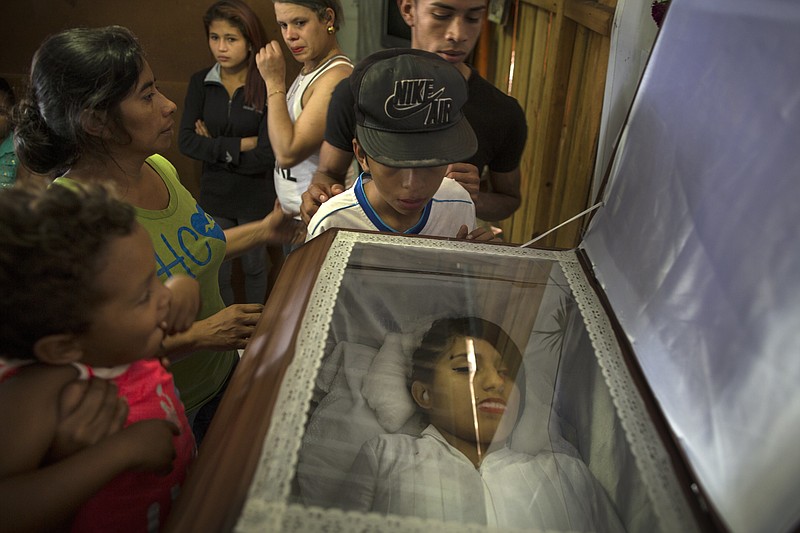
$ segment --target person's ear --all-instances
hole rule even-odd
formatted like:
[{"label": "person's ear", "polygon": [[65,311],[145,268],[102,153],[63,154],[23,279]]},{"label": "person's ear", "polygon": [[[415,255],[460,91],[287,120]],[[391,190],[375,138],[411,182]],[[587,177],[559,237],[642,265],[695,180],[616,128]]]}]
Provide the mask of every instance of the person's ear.
[{"label": "person's ear", "polygon": [[353,150],[354,154],[360,166],[365,173],[370,173],[369,167],[369,163],[365,152],[356,138],[352,139]]},{"label": "person's ear", "polygon": [[67,333],[62,334],[52,334],[41,338],[34,343],[33,350],[35,357],[40,361],[48,364],[57,365],[61,365],[79,361],[83,355],[83,350],[75,335]]},{"label": "person's ear", "polygon": [[414,0],[397,0],[398,8],[402,17],[407,25],[410,27],[414,27]]},{"label": "person's ear", "polygon": [[414,381],[411,386],[411,394],[415,402],[421,409],[427,410],[431,408],[431,403],[430,394],[426,385],[420,381]]},{"label": "person's ear", "polygon": [[107,119],[107,113],[104,111],[85,109],[81,112],[80,121],[82,129],[88,134],[97,137],[101,137],[108,132],[106,127]]}]

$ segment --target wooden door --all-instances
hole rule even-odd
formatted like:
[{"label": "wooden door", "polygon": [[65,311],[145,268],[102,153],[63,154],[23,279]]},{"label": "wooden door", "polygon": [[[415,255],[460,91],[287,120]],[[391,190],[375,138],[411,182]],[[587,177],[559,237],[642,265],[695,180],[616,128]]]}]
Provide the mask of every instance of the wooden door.
[{"label": "wooden door", "polygon": [[[482,62],[495,67],[485,74],[499,87],[505,89],[520,102],[526,114],[528,125],[528,140],[521,162],[521,182],[522,204],[514,215],[501,223],[507,241],[522,244],[588,208],[598,140],[612,25],[617,0],[511,0],[513,10],[506,26],[490,24],[490,31],[483,33],[491,42],[478,50],[490,50],[490,59]],[[581,222],[575,222],[553,233],[536,244],[544,246],[571,248],[577,245],[581,236]]]}]

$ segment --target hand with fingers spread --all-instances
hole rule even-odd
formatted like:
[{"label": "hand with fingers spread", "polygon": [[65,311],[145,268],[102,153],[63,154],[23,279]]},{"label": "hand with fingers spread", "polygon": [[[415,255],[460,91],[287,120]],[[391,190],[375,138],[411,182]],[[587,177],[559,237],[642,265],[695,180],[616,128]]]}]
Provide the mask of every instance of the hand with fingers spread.
[{"label": "hand with fingers spread", "polygon": [[94,444],[106,437],[119,431],[123,426],[128,414],[128,405],[125,399],[119,397],[116,385],[104,379],[95,378],[88,380],[75,380],[66,384],[61,391],[59,407],[59,418],[53,441],[47,454],[45,462],[54,462],[69,456],[86,447]]},{"label": "hand with fingers spread", "polygon": [[305,192],[302,193],[301,198],[300,214],[303,221],[307,226],[320,205],[332,197],[344,192],[345,188],[342,184],[311,183]]},{"label": "hand with fingers spread", "polygon": [[194,323],[199,337],[198,341],[206,349],[222,350],[239,349],[245,348],[261,315],[264,306],[260,304],[234,304],[204,320]]}]

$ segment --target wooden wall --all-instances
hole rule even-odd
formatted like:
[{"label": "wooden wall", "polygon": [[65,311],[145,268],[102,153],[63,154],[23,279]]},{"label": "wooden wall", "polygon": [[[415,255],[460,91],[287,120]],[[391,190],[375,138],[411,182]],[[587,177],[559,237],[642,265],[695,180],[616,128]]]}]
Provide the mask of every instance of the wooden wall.
[{"label": "wooden wall", "polygon": [[[514,215],[501,223],[507,240],[517,243],[523,243],[581,212],[588,206],[598,140],[612,24],[617,0],[514,0],[517,11],[507,26],[489,25],[489,45],[482,48],[491,54],[489,78],[500,88],[510,88],[510,94],[518,99],[527,115],[529,136],[521,164],[522,178],[522,205]],[[581,224],[576,222],[539,241],[536,245],[571,248],[579,243]]]},{"label": "wooden wall", "polygon": [[[70,27],[83,26],[94,27],[114,24],[126,26],[134,32],[140,40],[162,91],[179,106],[175,122],[179,122],[189,78],[195,72],[214,63],[205,39],[202,16],[213,0],[195,0],[175,2],[151,0],[4,0],[0,25],[0,30],[4,43],[0,50],[0,75],[14,85],[18,98],[21,94],[33,54],[44,37]],[[184,184],[195,196],[199,191],[200,163],[181,155],[177,147],[177,130],[172,147],[164,155],[174,163]],[[246,0],[260,17],[269,38],[282,42],[274,17],[273,5],[270,0]],[[300,66],[290,59],[287,78],[293,79]]]}]

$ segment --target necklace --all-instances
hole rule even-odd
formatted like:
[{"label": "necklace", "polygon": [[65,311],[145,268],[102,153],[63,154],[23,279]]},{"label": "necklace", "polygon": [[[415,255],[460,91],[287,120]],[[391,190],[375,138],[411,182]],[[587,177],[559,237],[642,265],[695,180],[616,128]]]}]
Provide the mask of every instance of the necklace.
[{"label": "necklace", "polygon": [[335,57],[340,54],[339,49],[333,49],[315,66],[306,72],[304,66],[301,70],[297,77],[288,89],[286,98],[287,102],[291,102],[295,94],[302,85],[306,77],[314,74],[318,70],[326,65]]},{"label": "necklace", "polygon": [[301,70],[299,74],[305,76],[310,74],[325,64],[328,60],[337,55],[339,55],[342,53],[336,48],[332,48],[314,67],[309,69],[305,65]]},{"label": "necklace", "polygon": [[306,75],[301,72],[298,76],[293,82],[289,88],[287,92],[286,98],[287,102],[291,102],[295,94],[304,80]]}]

